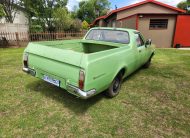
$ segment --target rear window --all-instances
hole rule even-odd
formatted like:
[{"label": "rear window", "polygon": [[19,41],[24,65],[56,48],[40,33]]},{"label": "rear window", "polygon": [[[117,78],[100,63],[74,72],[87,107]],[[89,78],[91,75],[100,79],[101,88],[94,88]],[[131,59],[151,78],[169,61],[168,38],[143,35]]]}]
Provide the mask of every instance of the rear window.
[{"label": "rear window", "polygon": [[96,30],[91,30],[87,35],[85,39],[88,40],[106,41],[108,42],[121,43],[128,44],[130,39],[129,38],[129,33],[125,31],[111,30],[95,29]]}]

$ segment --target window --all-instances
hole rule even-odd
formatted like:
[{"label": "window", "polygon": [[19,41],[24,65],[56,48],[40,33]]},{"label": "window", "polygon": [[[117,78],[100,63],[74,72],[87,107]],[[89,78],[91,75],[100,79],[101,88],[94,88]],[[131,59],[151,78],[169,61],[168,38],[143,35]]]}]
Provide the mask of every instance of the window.
[{"label": "window", "polygon": [[103,41],[112,42],[119,43],[128,44],[129,42],[130,41],[128,32],[124,31],[114,30],[98,29],[94,29],[90,31],[87,35],[85,39],[88,40],[92,40]]},{"label": "window", "polygon": [[136,42],[138,47],[141,46],[145,45],[144,44],[144,42],[140,34],[138,33],[135,34],[136,38]]},{"label": "window", "polygon": [[168,19],[150,19],[150,21],[149,28],[152,29],[167,29],[168,25]]}]

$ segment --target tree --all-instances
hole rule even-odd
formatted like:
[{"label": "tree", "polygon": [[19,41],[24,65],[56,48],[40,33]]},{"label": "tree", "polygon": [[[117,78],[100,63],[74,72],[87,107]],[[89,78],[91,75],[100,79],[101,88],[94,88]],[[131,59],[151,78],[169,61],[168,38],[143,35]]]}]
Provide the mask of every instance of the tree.
[{"label": "tree", "polygon": [[110,7],[110,2],[107,0],[89,0],[87,1],[83,1],[79,2],[79,10],[77,12],[77,17],[82,20],[85,20],[90,23],[96,18],[98,17],[106,14]]},{"label": "tree", "polygon": [[[28,14],[29,19],[35,18],[41,26],[42,26],[44,31],[45,31],[47,27],[47,30],[51,32],[55,30],[53,15],[54,11],[58,8],[65,8],[67,4],[68,0],[20,0],[21,2],[21,6],[25,7],[25,8],[27,12],[27,16]],[[31,22],[30,24],[32,24]]]},{"label": "tree", "polygon": [[107,14],[107,13],[110,8],[110,2],[107,0],[92,0],[88,1],[91,2],[94,7],[93,9],[95,13],[96,17],[97,17]]},{"label": "tree", "polygon": [[76,18],[77,19],[73,19],[72,22],[70,29],[70,30],[75,31],[80,31],[82,25],[80,24],[82,24],[80,19]]},{"label": "tree", "polygon": [[3,7],[0,3],[0,19],[6,15],[3,9]]},{"label": "tree", "polygon": [[72,13],[69,13],[66,8],[57,8],[53,13],[54,24],[55,24],[57,30],[65,31],[69,30],[78,31],[81,29],[81,24],[82,24],[80,20],[76,18],[72,18]]},{"label": "tree", "polygon": [[190,13],[190,0],[187,0],[187,12]]},{"label": "tree", "polygon": [[0,3],[1,4],[6,16],[5,15],[6,22],[14,23],[12,22],[14,21],[17,11],[17,7],[18,9],[17,4],[18,6],[19,2],[18,0],[1,0]]},{"label": "tree", "polygon": [[179,8],[187,11],[187,13],[190,13],[190,8],[189,10],[190,6],[190,0],[186,0],[188,1],[183,1],[177,4],[178,9]]},{"label": "tree", "polygon": [[89,1],[82,1],[80,2],[79,3],[79,10],[77,12],[77,17],[81,20],[86,20],[88,22],[92,22],[96,17],[95,12],[93,10],[94,7],[93,6]]},{"label": "tree", "polygon": [[70,13],[71,13],[71,17],[74,19],[78,18],[77,15],[78,7],[75,5]]},{"label": "tree", "polygon": [[68,30],[70,27],[72,23],[72,19],[70,15],[67,10],[68,9],[62,8],[58,8],[53,11],[53,15],[52,16],[56,27],[57,25],[57,28],[60,28],[64,30]]}]

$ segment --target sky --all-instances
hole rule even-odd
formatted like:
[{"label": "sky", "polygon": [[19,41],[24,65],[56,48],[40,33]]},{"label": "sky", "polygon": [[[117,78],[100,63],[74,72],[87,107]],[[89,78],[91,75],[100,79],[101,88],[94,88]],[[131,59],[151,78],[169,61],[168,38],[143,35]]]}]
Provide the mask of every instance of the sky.
[{"label": "sky", "polygon": [[[145,0],[109,0],[111,4],[111,9],[115,9],[115,5],[117,5],[117,8],[119,8],[132,4],[143,1]],[[71,12],[73,9],[73,8],[75,5],[78,6],[78,3],[83,0],[69,0],[67,6],[67,7]],[[180,2],[185,0],[156,0],[162,2],[166,4],[168,4],[172,6],[175,6]]]}]

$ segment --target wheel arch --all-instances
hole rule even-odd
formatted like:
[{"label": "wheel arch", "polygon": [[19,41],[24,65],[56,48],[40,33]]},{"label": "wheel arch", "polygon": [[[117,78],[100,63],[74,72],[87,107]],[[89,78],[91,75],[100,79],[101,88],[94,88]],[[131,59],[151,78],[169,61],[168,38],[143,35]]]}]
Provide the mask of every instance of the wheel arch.
[{"label": "wheel arch", "polygon": [[151,58],[155,55],[155,51],[154,53],[153,51],[150,57]]},{"label": "wheel arch", "polygon": [[111,79],[113,80],[117,75],[121,74],[122,78],[124,78],[122,77],[126,74],[127,70],[127,67],[123,66],[124,67],[121,67],[118,69],[114,75],[115,76]]}]

